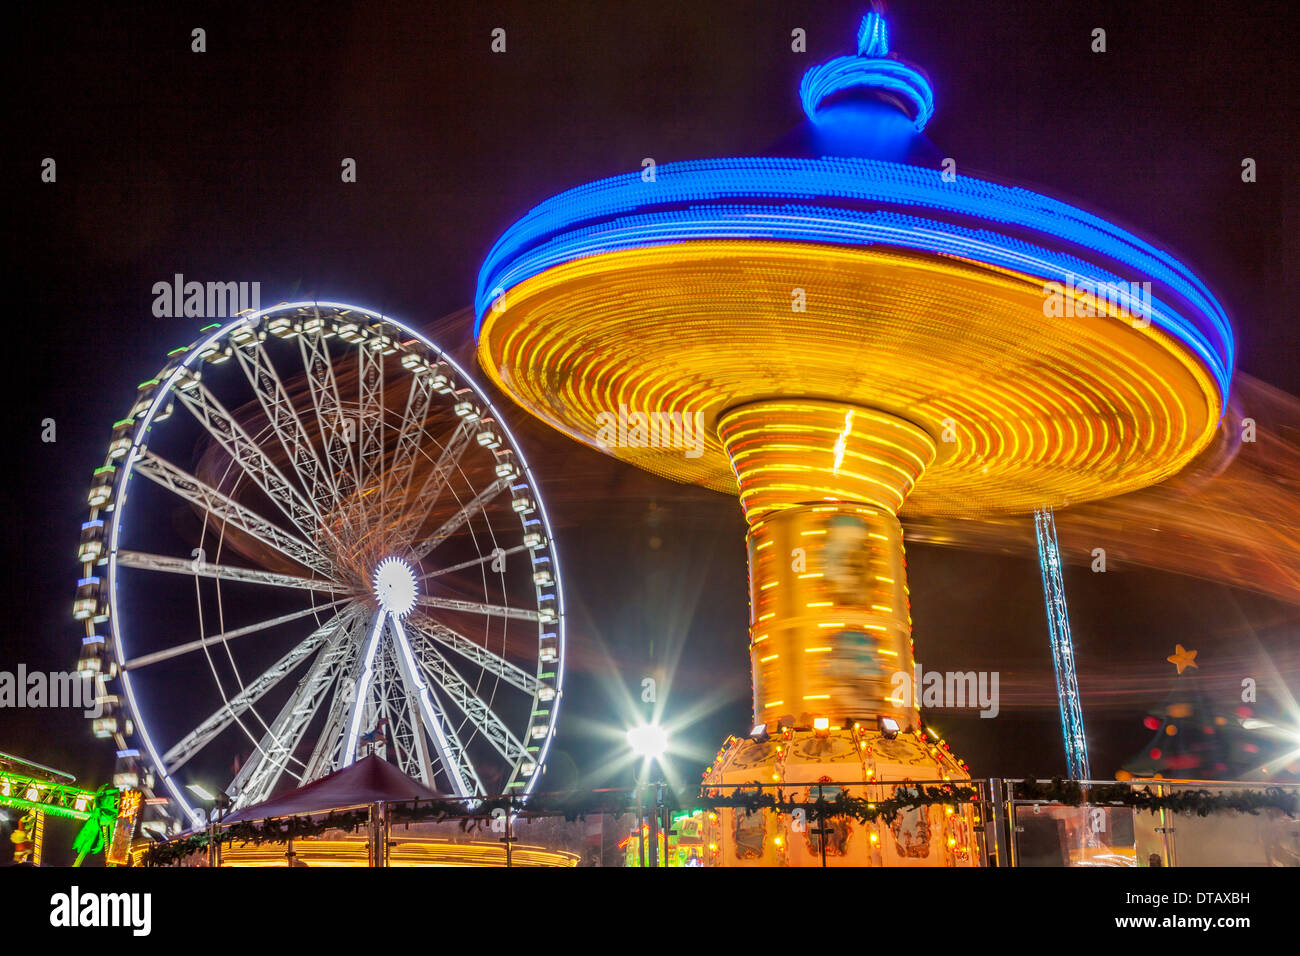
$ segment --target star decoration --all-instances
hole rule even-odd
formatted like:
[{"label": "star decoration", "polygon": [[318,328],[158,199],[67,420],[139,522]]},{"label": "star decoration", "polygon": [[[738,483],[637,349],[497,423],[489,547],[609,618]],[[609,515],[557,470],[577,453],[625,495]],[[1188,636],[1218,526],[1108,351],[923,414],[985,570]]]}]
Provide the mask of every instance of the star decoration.
[{"label": "star decoration", "polygon": [[1197,650],[1187,651],[1181,644],[1177,644],[1175,654],[1168,657],[1167,661],[1176,665],[1178,673],[1180,676],[1186,667],[1199,668],[1195,661]]}]

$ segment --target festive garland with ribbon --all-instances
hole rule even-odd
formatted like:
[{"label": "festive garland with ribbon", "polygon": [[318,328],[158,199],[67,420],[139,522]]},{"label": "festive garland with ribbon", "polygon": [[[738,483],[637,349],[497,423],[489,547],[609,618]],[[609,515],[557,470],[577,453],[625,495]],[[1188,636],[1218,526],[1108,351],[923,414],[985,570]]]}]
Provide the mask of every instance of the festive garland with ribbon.
[{"label": "festive garland with ribbon", "polygon": [[[669,811],[736,809],[752,813],[766,811],[789,814],[801,808],[811,822],[847,816],[865,824],[880,819],[891,824],[903,811],[929,806],[978,802],[979,790],[957,782],[934,787],[899,783],[893,796],[879,800],[853,796],[841,789],[833,799],[796,800],[779,787],[772,793],[755,783],[749,786],[713,787],[684,804],[667,792],[663,804]],[[1294,816],[1300,809],[1300,796],[1276,787],[1217,795],[1205,789],[1159,794],[1121,784],[1084,786],[1058,777],[1046,783],[1028,779],[1015,784],[1015,798],[1068,805],[1122,805],[1149,812],[1164,810],[1205,816],[1212,812],[1235,811],[1255,814],[1272,808]],[[624,791],[534,796],[522,807],[514,797],[485,798],[470,812],[461,800],[447,799],[388,804],[391,824],[458,821],[463,832],[490,827],[498,810],[522,818],[562,817],[571,823],[592,814],[622,814],[635,812],[634,798]],[[352,833],[368,824],[369,810],[334,811],[317,817],[298,816],[226,825],[217,837],[222,843],[239,845],[277,843],[318,836],[331,829]],[[205,832],[150,847],[142,857],[143,866],[167,866],[209,847],[209,834]]]},{"label": "festive garland with ribbon", "polygon": [[934,805],[952,805],[977,801],[980,793],[973,787],[954,784],[931,786],[896,784],[897,788],[893,796],[878,800],[852,796],[845,790],[840,790],[834,799],[798,800],[786,798],[783,790],[779,788],[773,793],[735,788],[730,796],[721,794],[717,788],[711,788],[708,795],[695,802],[695,808],[711,810],[722,808],[743,809],[750,813],[766,810],[788,814],[800,808],[813,820],[842,817],[850,817],[861,823],[873,822],[879,818],[890,824],[904,811]]},{"label": "festive garland with ribbon", "polygon": [[[1028,779],[1015,784],[1015,799],[1057,803],[1075,807],[1083,804],[1124,806],[1148,812],[1170,811],[1177,813],[1193,813],[1203,817],[1215,812],[1232,811],[1255,814],[1263,810],[1274,809],[1293,817],[1300,811],[1300,793],[1289,792],[1280,787],[1269,787],[1263,790],[1246,790],[1224,793],[1214,793],[1206,789],[1183,789],[1159,794],[1148,788],[1139,789],[1129,784],[1083,785],[1076,781],[1055,777],[1046,782]],[[1159,786],[1162,782],[1152,780],[1150,784]]]},{"label": "festive garland with ribbon", "polygon": [[[219,842],[227,844],[258,845],[265,843],[286,843],[292,840],[318,836],[328,830],[341,830],[350,833],[366,825],[369,820],[369,810],[333,811],[321,817],[298,816],[268,819],[260,822],[244,821],[225,826],[218,835]],[[141,859],[141,865],[148,867],[172,865],[193,854],[207,850],[211,842],[210,834],[205,831],[179,839],[153,845],[146,850]]]}]

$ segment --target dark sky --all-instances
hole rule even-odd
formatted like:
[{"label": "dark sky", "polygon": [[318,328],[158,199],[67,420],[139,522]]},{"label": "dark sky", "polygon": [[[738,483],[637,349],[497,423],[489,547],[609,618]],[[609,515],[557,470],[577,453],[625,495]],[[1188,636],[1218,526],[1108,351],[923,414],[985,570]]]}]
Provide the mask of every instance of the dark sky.
[{"label": "dark sky", "polygon": [[[23,5],[7,14],[6,86],[13,96],[3,178],[9,222],[5,501],[2,668],[65,669],[75,662],[80,631],[69,615],[86,484],[138,383],[160,368],[166,351],[193,339],[198,321],[152,316],[152,284],[173,276],[262,282],[262,303],[315,296],[355,302],[434,328],[442,345],[470,356],[470,322],[436,322],[470,304],[479,263],[497,234],[537,201],[574,184],[658,162],[759,152],[800,121],[797,80],[811,64],[849,51],[865,2],[481,3]],[[1297,321],[1296,94],[1295,34],[1284,3],[899,2],[890,5],[893,47],[931,74],[938,112],[926,132],[962,172],[1021,184],[1079,204],[1154,238],[1198,271],[1234,318],[1242,369],[1292,393],[1300,392]],[[681,652],[667,716],[709,700],[717,705],[686,737],[703,754],[749,722],[743,522],[733,501],[640,474],[547,432],[506,407],[542,461],[567,568],[574,655],[555,778],[599,768],[601,747],[586,736],[588,723],[620,723],[603,654],[631,693],[646,670]],[[1218,586],[1151,572],[1078,570],[1067,576],[1096,773],[1107,777],[1148,739],[1140,716],[1173,687],[1173,643],[1199,648],[1206,670],[1259,648],[1296,660],[1297,609]],[[913,547],[908,551],[917,646],[927,669],[1000,669],[1006,702],[1000,719],[936,718],[978,776],[1064,770],[1037,567],[1031,560]],[[74,712],[0,712],[0,746],[102,782],[112,757]],[[563,493],[578,478],[600,489],[593,499]],[[507,54],[489,52],[491,29],[507,28]],[[792,28],[807,29],[809,54],[790,52]],[[357,160],[358,183],[340,183],[342,158]],[[42,158],[57,159],[57,183],[40,182]],[[207,53],[190,52],[192,28],[207,30]],[[1241,182],[1242,158],[1257,160],[1258,183]],[[1105,27],[1108,52],[1090,52],[1090,32]],[[42,419],[57,421],[57,443],[40,441]],[[1110,693],[1117,673],[1134,678],[1128,695]],[[682,761],[691,780],[704,760]]]}]

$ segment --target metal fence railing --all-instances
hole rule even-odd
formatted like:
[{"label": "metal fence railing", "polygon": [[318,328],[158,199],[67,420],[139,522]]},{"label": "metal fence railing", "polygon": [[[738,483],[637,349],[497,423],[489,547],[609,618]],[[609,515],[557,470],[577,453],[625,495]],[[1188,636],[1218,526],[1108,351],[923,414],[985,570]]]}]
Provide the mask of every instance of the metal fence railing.
[{"label": "metal fence railing", "polygon": [[137,846],[133,862],[146,865],[469,866],[1019,866],[1300,866],[1300,785],[1199,781],[1054,781],[993,778],[951,781],[829,781],[717,787],[680,794],[661,784],[625,789],[537,794],[524,803],[511,798],[375,803],[298,817],[229,824],[214,821],[208,829],[161,845]]},{"label": "metal fence railing", "polygon": [[1300,785],[1188,780],[1091,781],[1078,784],[1083,800],[1066,802],[1025,793],[1024,781],[1004,780],[997,787],[1006,810],[1008,860],[1012,866],[1126,866],[1149,867],[1196,866],[1300,866]]}]

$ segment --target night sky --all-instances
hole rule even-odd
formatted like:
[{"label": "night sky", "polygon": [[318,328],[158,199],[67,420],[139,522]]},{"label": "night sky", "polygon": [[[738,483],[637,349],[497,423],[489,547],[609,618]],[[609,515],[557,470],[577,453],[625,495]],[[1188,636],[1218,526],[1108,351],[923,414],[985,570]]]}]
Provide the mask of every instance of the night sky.
[{"label": "night sky", "polygon": [[[10,295],[3,388],[7,421],[2,668],[71,669],[82,629],[69,617],[87,482],[139,383],[161,368],[166,351],[193,340],[200,321],[152,315],[153,285],[178,273],[197,280],[260,281],[262,305],[310,296],[353,302],[409,320],[472,364],[470,305],[479,264],[498,233],[532,205],[562,189],[642,164],[759,153],[800,121],[797,80],[810,65],[849,51],[865,2],[656,3],[132,4],[26,4],[8,13],[6,64],[12,101],[4,160]],[[1237,330],[1241,370],[1294,394],[1300,391],[1297,301],[1296,62],[1286,4],[897,1],[889,6],[893,48],[931,75],[937,112],[926,133],[962,172],[1023,185],[1080,205],[1150,237],[1195,269],[1223,303]],[[692,781],[726,735],[749,727],[743,521],[734,500],[642,474],[552,433],[500,399],[542,477],[565,566],[571,643],[570,674],[549,781],[627,785],[600,773],[608,747],[591,728],[624,723],[617,703],[676,658],[665,715],[708,709],[683,735],[682,776]],[[1200,678],[1228,688],[1266,650],[1295,687],[1300,609],[1242,591],[1153,571],[1078,569],[1066,576],[1095,775],[1108,777],[1150,738],[1140,719],[1174,687],[1173,644],[1199,649]],[[917,654],[927,669],[998,669],[1004,705],[996,721],[942,712],[933,719],[978,777],[1064,771],[1038,569],[1033,559],[911,546],[908,553]],[[0,711],[0,748],[66,769],[95,786],[112,772],[112,753],[76,711]],[[492,28],[507,29],[507,53],[489,52]],[[1091,53],[1090,32],[1105,27],[1109,52]],[[793,28],[807,30],[808,54],[790,52]],[[357,160],[357,183],[339,181],[343,157]],[[207,30],[207,53],[190,52],[192,28]],[[1257,160],[1258,183],[1241,182],[1242,158]],[[57,183],[40,182],[43,158],[57,160]],[[57,442],[41,442],[43,419],[57,421]]]}]

